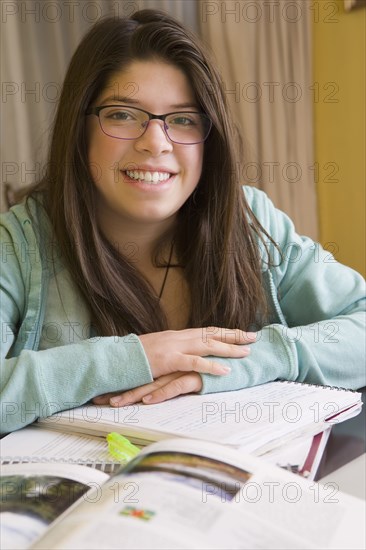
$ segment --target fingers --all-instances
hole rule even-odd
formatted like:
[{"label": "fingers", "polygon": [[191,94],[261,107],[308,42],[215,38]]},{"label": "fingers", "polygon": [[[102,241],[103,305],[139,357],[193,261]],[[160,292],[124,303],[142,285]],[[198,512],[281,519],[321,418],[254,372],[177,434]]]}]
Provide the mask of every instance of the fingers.
[{"label": "fingers", "polygon": [[154,404],[162,402],[184,394],[201,391],[202,385],[202,381],[200,376],[195,373],[187,373],[168,382],[158,389],[143,397],[142,400],[144,404]]},{"label": "fingers", "polygon": [[246,332],[242,330],[238,329],[230,329],[219,327],[205,327],[198,329],[192,329],[195,330],[199,330],[200,331],[203,343],[205,343],[211,339],[218,340],[224,342],[228,344],[247,344],[254,343],[257,336],[257,332]]},{"label": "fingers", "polygon": [[248,344],[256,342],[257,332],[247,332],[240,329],[231,329],[213,326],[213,327],[192,328],[175,331],[165,331],[165,334],[179,338],[181,340],[187,340],[191,341],[195,339],[206,343],[210,340],[216,340],[231,344]]},{"label": "fingers", "polygon": [[200,391],[202,387],[202,380],[198,373],[171,373],[173,374],[163,376],[152,383],[127,391],[111,398],[109,404],[114,407],[121,407],[140,402],[147,404],[159,403],[177,396],[183,394]]},{"label": "fingers", "polygon": [[138,387],[132,389],[111,397],[109,404],[112,406],[118,406],[118,407],[130,405],[142,401],[143,397],[149,394],[155,390],[168,383],[178,377],[182,376],[182,373],[173,373],[168,375],[163,376],[148,384]]},{"label": "fingers", "polygon": [[201,356],[206,356],[210,355],[214,356],[236,358],[248,356],[250,352],[250,347],[247,345],[243,345],[231,344],[210,338],[206,342],[198,341],[192,351],[196,353]]},{"label": "fingers", "polygon": [[175,331],[171,330],[141,335],[139,337],[149,363],[154,382],[122,393],[114,392],[97,396],[92,400],[95,405],[102,405],[123,406],[142,401],[148,404],[150,395],[151,402],[160,402],[180,394],[199,390],[202,384],[201,378],[198,373],[205,373],[219,376],[228,374],[232,370],[228,366],[221,364],[213,359],[217,357],[229,358],[244,358],[251,352],[248,344],[256,342],[256,333],[243,331],[239,329],[229,329],[217,327],[204,327]]},{"label": "fingers", "polygon": [[202,360],[207,356],[231,358],[244,358],[251,352],[247,344],[255,342],[256,334],[242,331],[238,329],[226,329],[215,327],[205,327],[175,331],[171,330],[141,335],[139,337],[143,346],[154,378],[159,378],[166,374],[179,371],[190,371],[221,375],[229,373],[228,369],[213,361],[209,362]]},{"label": "fingers", "polygon": [[216,362],[210,359],[206,359],[202,357],[194,355],[185,355],[181,354],[176,360],[176,371],[187,372],[191,371],[199,373],[205,373],[219,376],[220,375],[225,375],[230,374],[231,368],[227,366]]},{"label": "fingers", "polygon": [[92,399],[92,403],[98,405],[108,405],[111,398],[112,397],[118,393],[119,392],[111,392],[109,393],[103,394],[95,397]]}]

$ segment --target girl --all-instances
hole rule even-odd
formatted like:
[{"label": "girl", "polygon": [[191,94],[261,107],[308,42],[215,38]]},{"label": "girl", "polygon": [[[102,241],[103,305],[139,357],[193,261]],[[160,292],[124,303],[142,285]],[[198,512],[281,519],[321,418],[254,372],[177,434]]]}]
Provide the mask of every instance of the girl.
[{"label": "girl", "polygon": [[357,388],[365,384],[363,353],[363,278],[337,262],[309,239],[297,235],[290,220],[260,191],[242,187],[236,175],[241,157],[239,142],[218,73],[203,46],[176,21],[162,12],[143,10],[126,19],[112,18],[101,20],[86,35],[71,60],[58,106],[45,178],[1,219],[2,423],[4,433],[14,430],[43,416],[93,400],[97,404],[157,403],[184,393],[233,390],[278,379],[284,379]]}]

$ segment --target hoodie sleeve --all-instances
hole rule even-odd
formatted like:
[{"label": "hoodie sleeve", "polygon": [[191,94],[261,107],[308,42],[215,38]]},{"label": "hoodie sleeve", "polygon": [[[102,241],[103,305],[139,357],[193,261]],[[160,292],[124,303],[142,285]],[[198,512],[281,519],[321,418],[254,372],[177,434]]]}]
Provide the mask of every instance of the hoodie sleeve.
[{"label": "hoodie sleeve", "polygon": [[[123,337],[97,337],[66,345],[62,345],[39,351],[37,347],[42,329],[34,320],[40,320],[38,313],[45,298],[42,285],[45,267],[40,261],[40,255],[33,240],[31,251],[29,236],[11,211],[1,217],[0,234],[1,241],[0,304],[1,338],[0,390],[1,398],[1,434],[18,429],[40,417],[81,405],[98,395],[113,391],[123,391],[148,383],[153,380],[147,359],[139,338],[133,334]],[[30,225],[26,224],[28,233],[31,231]]]},{"label": "hoodie sleeve", "polygon": [[309,238],[298,235],[291,220],[282,212],[276,209],[264,193],[253,188],[246,188],[249,203],[255,215],[282,251],[282,261],[277,254],[274,264],[266,274],[271,283],[275,303],[281,322],[268,325],[258,332],[256,343],[252,344],[250,357],[242,359],[227,359],[217,358],[218,362],[227,364],[233,369],[229,376],[219,377],[203,374],[203,393],[238,389],[278,379],[294,380],[302,382],[356,389],[366,386],[365,351],[365,281],[360,274],[335,260],[331,253]]}]

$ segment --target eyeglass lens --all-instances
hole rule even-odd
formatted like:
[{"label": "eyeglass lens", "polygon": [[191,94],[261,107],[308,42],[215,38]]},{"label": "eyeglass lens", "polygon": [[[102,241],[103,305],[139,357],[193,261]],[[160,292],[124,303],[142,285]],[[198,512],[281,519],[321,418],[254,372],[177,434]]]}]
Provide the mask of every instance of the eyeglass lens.
[{"label": "eyeglass lens", "polygon": [[[119,107],[107,107],[100,110],[99,117],[102,128],[105,133],[113,137],[128,139],[135,139],[141,136],[144,132],[149,121],[149,115],[142,111],[133,108]],[[188,112],[170,113],[165,119],[164,127],[169,139],[174,142],[185,144],[192,144],[201,142],[205,140],[208,134],[210,127],[210,121],[204,114]]]}]

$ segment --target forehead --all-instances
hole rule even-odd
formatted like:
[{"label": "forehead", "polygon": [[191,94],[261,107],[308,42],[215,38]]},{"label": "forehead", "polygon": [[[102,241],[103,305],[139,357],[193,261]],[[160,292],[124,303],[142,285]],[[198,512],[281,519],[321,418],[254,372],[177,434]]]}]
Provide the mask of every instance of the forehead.
[{"label": "forehead", "polygon": [[157,103],[171,107],[180,105],[193,106],[196,104],[194,91],[184,71],[175,65],[159,60],[149,60],[147,61],[134,61],[122,70],[112,74],[105,87],[100,94],[98,100],[99,104],[111,101],[116,102],[120,102],[139,105],[144,105],[147,110],[150,103],[152,108]]}]

